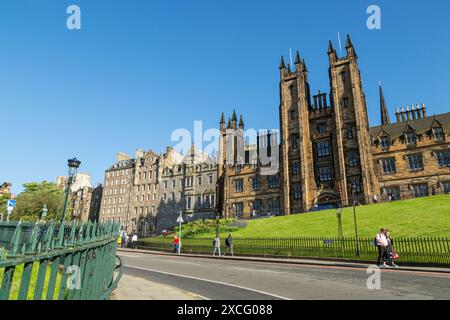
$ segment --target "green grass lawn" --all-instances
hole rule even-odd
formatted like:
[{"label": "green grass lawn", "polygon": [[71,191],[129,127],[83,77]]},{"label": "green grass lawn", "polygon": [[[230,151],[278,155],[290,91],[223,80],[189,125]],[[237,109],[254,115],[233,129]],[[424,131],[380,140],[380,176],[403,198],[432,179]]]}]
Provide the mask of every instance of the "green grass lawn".
[{"label": "green grass lawn", "polygon": [[[17,266],[15,270],[9,300],[17,300],[19,292],[23,271],[24,264]],[[33,299],[36,283],[38,273],[39,263],[35,262],[33,265],[30,282],[29,290],[27,296],[28,301]],[[42,296],[42,299],[46,299],[48,284],[50,278],[51,266],[52,265],[48,265],[46,272],[46,274]],[[53,297],[56,301],[58,297],[61,280],[61,272],[58,271],[56,279],[56,284]],[[0,268],[0,286],[3,278],[4,269]]]},{"label": "green grass lawn", "polygon": [[[359,237],[373,238],[380,228],[384,227],[389,229],[393,237],[445,237],[450,238],[450,194],[431,197],[381,204],[356,207]],[[335,210],[325,211],[249,221],[247,227],[234,232],[232,237],[239,238],[278,237],[337,236],[337,219]],[[343,232],[345,237],[353,237],[355,233],[354,226],[353,212],[352,208],[345,208],[342,213]],[[197,237],[214,237],[215,233],[198,235]],[[227,236],[223,232],[220,237]]]}]

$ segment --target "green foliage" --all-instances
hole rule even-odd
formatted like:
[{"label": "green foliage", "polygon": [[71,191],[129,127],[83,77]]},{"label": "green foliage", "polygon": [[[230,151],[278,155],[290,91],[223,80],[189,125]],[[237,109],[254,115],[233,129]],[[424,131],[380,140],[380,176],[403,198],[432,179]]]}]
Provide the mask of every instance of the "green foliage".
[{"label": "green foliage", "polygon": [[[389,228],[393,237],[450,237],[450,194],[381,204],[356,207],[358,233],[360,237],[373,238],[381,227]],[[241,228],[232,234],[237,238],[282,237],[318,237],[322,236],[329,237],[337,236],[337,219],[335,210],[324,211],[254,220],[249,221],[247,228]],[[345,237],[354,237],[355,233],[353,211],[351,207],[343,209],[342,218],[343,233]],[[216,233],[213,231],[205,233],[199,237],[211,237]],[[221,229],[221,237],[226,236],[226,232]]]},{"label": "green foliage", "polygon": [[7,200],[9,200],[10,196],[5,194],[1,195],[0,196],[0,213],[6,214],[6,208]]},{"label": "green foliage", "polygon": [[[11,217],[12,220],[35,221],[39,219],[42,209],[46,204],[48,212],[46,220],[54,219],[59,219],[62,211],[65,196],[64,191],[58,188],[55,183],[47,182],[46,181],[39,183],[28,183],[24,184],[24,191],[16,197],[17,203],[17,207],[15,208]],[[70,217],[70,212],[66,215]]]},{"label": "green foliage", "polygon": [[[182,226],[182,235],[184,238],[188,238],[204,234],[208,234],[211,233],[215,234],[217,228],[217,224],[216,220],[199,220],[188,223]],[[238,227],[233,225],[236,220],[234,219],[223,219],[225,220],[220,220],[219,224],[219,228],[221,233],[227,233],[237,231]],[[178,233],[179,229],[180,228],[176,227],[174,232]]]}]

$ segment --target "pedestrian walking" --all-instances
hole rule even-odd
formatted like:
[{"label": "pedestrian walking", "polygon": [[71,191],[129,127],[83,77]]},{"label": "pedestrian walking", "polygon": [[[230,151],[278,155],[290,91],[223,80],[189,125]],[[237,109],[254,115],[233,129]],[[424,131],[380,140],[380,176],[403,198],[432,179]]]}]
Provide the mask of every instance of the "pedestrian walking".
[{"label": "pedestrian walking", "polygon": [[233,242],[232,235],[231,232],[227,238],[226,238],[225,242],[226,248],[226,252],[222,255],[224,256],[228,253],[232,255],[230,256],[234,256],[233,249]]},{"label": "pedestrian walking", "polygon": [[119,236],[117,242],[118,247],[121,247],[122,242],[122,238],[123,237]]},{"label": "pedestrian walking", "polygon": [[127,236],[125,231],[123,231],[122,234],[121,247],[124,248],[126,247]]},{"label": "pedestrian walking", "polygon": [[393,246],[393,241],[387,228],[385,231],[385,235],[387,240],[387,244],[385,252],[384,260],[389,264],[387,265],[394,267],[394,268],[398,268],[398,266],[394,263],[393,258],[398,256],[396,252],[394,251]]},{"label": "pedestrian walking", "polygon": [[385,256],[386,248],[388,244],[388,242],[385,233],[385,229],[381,228],[379,233],[375,236],[374,242],[376,245],[378,249],[378,253],[377,266],[381,267],[382,266],[387,267],[386,263],[384,261],[382,264],[383,257]]},{"label": "pedestrian walking", "polygon": [[137,245],[138,237],[136,233],[134,233],[132,237],[132,247],[133,249],[137,249]]},{"label": "pedestrian walking", "polygon": [[177,235],[175,235],[172,242],[173,246],[173,253],[178,253],[179,249],[180,241]]},{"label": "pedestrian walking", "polygon": [[214,257],[216,254],[217,251],[218,253],[218,255],[221,256],[220,245],[220,239],[219,235],[216,235],[215,239],[214,237],[213,245],[214,249],[213,254]]}]

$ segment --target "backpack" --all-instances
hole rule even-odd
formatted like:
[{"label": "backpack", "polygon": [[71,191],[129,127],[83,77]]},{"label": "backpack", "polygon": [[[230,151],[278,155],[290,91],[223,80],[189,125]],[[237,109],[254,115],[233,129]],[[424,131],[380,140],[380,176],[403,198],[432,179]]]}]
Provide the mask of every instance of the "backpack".
[{"label": "backpack", "polygon": [[214,238],[213,243],[214,248],[216,244],[216,240]]},{"label": "backpack", "polygon": [[230,244],[229,238],[226,238],[225,243],[226,246],[229,246]]},{"label": "backpack", "polygon": [[377,237],[376,235],[375,238],[374,237],[373,242],[374,246],[378,246]]}]

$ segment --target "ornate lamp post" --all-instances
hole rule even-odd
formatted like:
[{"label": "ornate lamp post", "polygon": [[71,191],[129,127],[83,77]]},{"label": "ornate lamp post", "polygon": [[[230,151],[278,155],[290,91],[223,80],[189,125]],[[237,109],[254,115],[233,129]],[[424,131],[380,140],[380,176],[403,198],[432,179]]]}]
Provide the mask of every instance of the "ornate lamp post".
[{"label": "ornate lamp post", "polygon": [[73,182],[74,178],[81,163],[77,158],[73,158],[68,160],[68,180],[66,190],[64,205],[63,212],[61,218],[61,225],[66,215],[69,194],[70,192],[70,188]]}]

